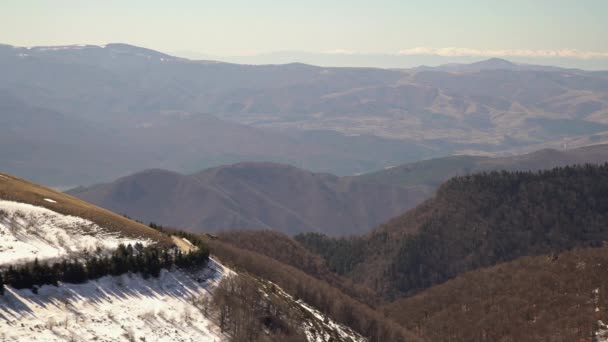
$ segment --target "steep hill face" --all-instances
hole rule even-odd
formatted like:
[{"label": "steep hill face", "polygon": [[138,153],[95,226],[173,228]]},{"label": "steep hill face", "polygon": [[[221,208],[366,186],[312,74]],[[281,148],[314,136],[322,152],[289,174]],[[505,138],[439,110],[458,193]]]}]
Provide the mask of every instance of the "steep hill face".
[{"label": "steep hill face", "polygon": [[[387,295],[397,296],[413,293],[445,281],[467,271],[490,266],[522,256],[552,253],[576,247],[600,246],[608,237],[607,224],[608,203],[604,195],[608,185],[608,165],[568,167],[534,173],[519,172],[515,173],[497,172],[454,178],[442,185],[433,199],[379,227],[370,234],[354,239],[328,239],[310,234],[295,237],[302,243],[325,257],[333,268]],[[339,244],[341,249],[328,250],[322,247],[328,244]]]},{"label": "steep hill face", "polygon": [[269,163],[243,163],[206,170],[190,176],[161,170],[147,171],[120,179],[113,183],[75,190],[69,193],[85,200],[144,221],[151,221],[176,226],[198,232],[250,228],[274,229],[291,234],[307,231],[316,231],[334,235],[364,232],[385,220],[402,212],[420,200],[422,194],[419,190],[383,185],[372,184],[349,179],[342,179],[333,175],[313,173],[289,166]]}]

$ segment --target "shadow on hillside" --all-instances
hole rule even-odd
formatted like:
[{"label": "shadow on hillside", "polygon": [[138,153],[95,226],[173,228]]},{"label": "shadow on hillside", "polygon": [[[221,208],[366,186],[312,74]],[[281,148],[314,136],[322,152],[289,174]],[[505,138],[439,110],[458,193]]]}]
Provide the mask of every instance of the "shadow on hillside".
[{"label": "shadow on hillside", "polygon": [[80,307],[83,303],[101,310],[104,306],[115,302],[147,297],[162,298],[172,297],[180,301],[191,302],[201,295],[208,293],[219,281],[224,275],[226,270],[212,259],[204,269],[195,272],[163,270],[158,278],[145,279],[138,275],[132,274],[127,274],[115,277],[109,276],[82,284],[63,284],[58,287],[50,286],[42,286],[36,295],[29,289],[16,290],[11,288],[7,288],[4,296],[0,296],[0,322],[4,321],[4,324],[13,325],[25,316],[37,319],[36,313],[41,310],[55,310],[72,314],[77,317],[82,315]]}]

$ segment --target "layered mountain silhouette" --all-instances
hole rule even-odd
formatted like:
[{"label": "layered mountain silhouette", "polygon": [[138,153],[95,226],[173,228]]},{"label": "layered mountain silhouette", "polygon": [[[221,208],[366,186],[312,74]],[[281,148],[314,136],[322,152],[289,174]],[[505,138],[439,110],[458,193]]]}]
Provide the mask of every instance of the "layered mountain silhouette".
[{"label": "layered mountain silhouette", "polygon": [[486,171],[500,170],[513,171],[534,171],[562,166],[580,164],[600,164],[608,162],[608,144],[599,144],[580,148],[561,150],[545,149],[526,154],[504,157],[490,157],[463,155],[446,157],[420,161],[397,166],[355,177],[361,180],[386,184],[399,185],[408,187],[413,186],[425,186],[431,188],[435,188],[445,181],[452,177]]},{"label": "layered mountain silhouette", "polygon": [[274,229],[291,234],[310,231],[322,232],[332,235],[362,233],[417,204],[425,195],[423,191],[395,186],[370,183],[307,171],[290,166],[271,163],[241,163],[206,170],[189,176],[163,170],[149,170],[119,179],[111,183],[73,190],[69,193],[87,201],[146,222],[153,222],[171,225],[198,232],[239,229]]},{"label": "layered mountain silhouette", "polygon": [[208,231],[243,229],[273,229],[290,234],[313,231],[333,235],[347,235],[368,232],[377,225],[412,208],[433,196],[440,184],[450,178],[485,171],[534,171],[575,164],[599,164],[608,162],[608,145],[598,145],[570,150],[543,150],[520,156],[494,158],[471,156],[457,156],[417,162],[355,177],[339,177],[325,173],[317,173],[282,164],[258,162],[248,162],[219,167],[188,175],[157,169],[136,173],[110,183],[74,189],[70,193],[87,201],[144,221],[173,225],[195,231]]},{"label": "layered mountain silhouette", "polygon": [[[26,148],[23,144],[1,145],[1,169],[52,185],[90,184],[151,168],[164,168],[187,173],[228,163],[265,160],[292,164],[315,171],[346,175],[358,174],[417,160],[456,154],[522,153],[547,148],[576,147],[608,141],[608,79],[605,73],[522,65],[495,59],[472,64],[402,70],[365,68],[328,68],[295,63],[282,65],[242,65],[208,61],[194,61],[126,44],[109,44],[104,46],[85,45],[23,48],[6,45],[0,46],[0,67],[3,71],[2,98],[24,105],[2,108],[2,116],[23,116],[24,107],[61,116],[66,129],[80,134],[71,134],[70,144],[88,151],[89,163],[79,162],[78,153],[61,153],[49,149],[40,169],[31,162],[37,158],[35,148]],[[2,136],[18,130],[22,136],[35,137],[39,131],[31,120],[18,125],[10,122],[0,128]],[[64,144],[64,136],[56,134],[43,142],[51,146]],[[109,166],[105,159],[126,161]],[[103,153],[94,148],[108,144]],[[64,166],[64,172],[49,172]],[[96,138],[104,143],[90,144]]]}]

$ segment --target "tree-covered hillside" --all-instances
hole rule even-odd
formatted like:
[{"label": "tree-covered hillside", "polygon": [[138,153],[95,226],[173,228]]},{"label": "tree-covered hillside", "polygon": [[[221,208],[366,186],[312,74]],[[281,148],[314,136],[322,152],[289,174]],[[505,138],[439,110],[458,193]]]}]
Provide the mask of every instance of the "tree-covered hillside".
[{"label": "tree-covered hillside", "polygon": [[577,247],[599,247],[608,237],[608,166],[587,166],[562,167],[538,172],[493,172],[453,178],[440,187],[435,197],[413,210],[392,220],[368,235],[351,239],[329,239],[317,236],[302,235],[295,238],[313,251],[327,250],[326,245],[341,246],[330,253],[321,253],[328,261],[331,268],[379,291],[390,297],[413,293],[445,281],[467,271],[490,266],[522,256],[554,253]]}]

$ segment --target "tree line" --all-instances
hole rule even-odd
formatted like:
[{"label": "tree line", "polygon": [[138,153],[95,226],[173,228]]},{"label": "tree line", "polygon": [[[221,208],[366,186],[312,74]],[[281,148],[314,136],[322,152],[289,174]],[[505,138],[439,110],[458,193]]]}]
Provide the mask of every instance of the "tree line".
[{"label": "tree line", "polygon": [[[29,288],[36,291],[37,287],[44,285],[52,285],[57,286],[59,282],[79,284],[106,276],[118,276],[129,272],[141,274],[144,278],[155,277],[159,276],[161,269],[169,269],[174,266],[180,268],[198,268],[207,264],[209,257],[209,250],[201,239],[191,236],[191,243],[197,248],[185,253],[175,247],[144,246],[140,243],[126,245],[121,244],[110,255],[93,255],[85,252],[83,257],[49,263],[40,262],[37,258],[32,262],[20,265],[11,265],[0,273],[0,294],[4,294],[4,284],[17,289]],[[97,254],[101,254],[98,249]]]}]

